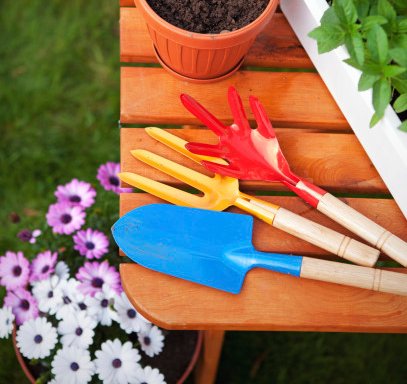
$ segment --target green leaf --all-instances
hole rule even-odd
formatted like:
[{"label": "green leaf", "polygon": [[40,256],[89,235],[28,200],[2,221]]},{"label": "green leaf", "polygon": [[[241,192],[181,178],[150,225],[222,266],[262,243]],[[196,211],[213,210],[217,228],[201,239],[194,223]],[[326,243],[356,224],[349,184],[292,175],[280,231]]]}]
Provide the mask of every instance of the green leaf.
[{"label": "green leaf", "polygon": [[318,52],[321,54],[330,51],[344,43],[344,35],[343,31],[339,28],[335,26],[320,26],[310,32],[308,36],[316,40],[318,45]]},{"label": "green leaf", "polygon": [[389,51],[390,55],[391,58],[398,64],[403,67],[406,67],[407,69],[407,50],[400,47],[396,47],[398,48],[394,48]]},{"label": "green leaf", "polygon": [[344,62],[358,69],[364,73],[371,75],[380,75],[377,77],[382,77],[382,65],[375,63],[370,62],[366,62],[362,65],[358,64],[354,59],[350,58],[344,60]]},{"label": "green leaf", "polygon": [[394,65],[387,65],[383,67],[383,73],[386,78],[395,77],[406,71],[407,69],[400,66]]},{"label": "green leaf", "polygon": [[403,122],[398,128],[399,129],[404,132],[407,132],[407,120]]},{"label": "green leaf", "polygon": [[352,0],[338,0],[333,3],[333,7],[336,12],[337,15],[341,22],[347,25],[350,25],[355,23],[358,17],[356,8]]},{"label": "green leaf", "polygon": [[[392,85],[397,91],[401,94],[407,93],[407,79],[404,79],[402,78],[403,74],[401,76],[395,77],[391,79]],[[404,75],[406,74],[405,72]]]},{"label": "green leaf", "polygon": [[362,72],[372,75],[382,75],[382,65],[375,63],[370,62],[366,62],[362,67]]},{"label": "green leaf", "polygon": [[395,10],[391,4],[386,0],[379,0],[378,2],[377,9],[379,14],[383,16],[390,21],[395,21],[396,17],[397,19],[397,14]]},{"label": "green leaf", "polygon": [[372,117],[370,121],[370,128],[371,128],[379,122],[383,116],[379,116],[379,115],[375,113]]},{"label": "green leaf", "polygon": [[382,78],[374,83],[373,88],[373,104],[376,114],[380,117],[382,117],[386,108],[390,102],[391,96],[391,89],[390,82],[383,78]]},{"label": "green leaf", "polygon": [[354,0],[355,5],[359,19],[363,19],[364,18],[368,15],[370,7],[370,1],[368,0]]},{"label": "green leaf", "polygon": [[324,13],[321,19],[321,25],[340,25],[341,23],[337,15],[334,7],[329,7]]},{"label": "green leaf", "polygon": [[375,25],[382,25],[387,23],[388,21],[384,16],[376,15],[371,15],[373,16],[368,16],[363,19],[362,22],[362,28],[364,31],[368,31],[369,30]]},{"label": "green leaf", "polygon": [[343,61],[349,65],[362,71],[362,65],[360,65],[355,61],[357,60],[355,60],[350,57],[350,58],[343,60]]},{"label": "green leaf", "polygon": [[398,32],[403,33],[407,33],[407,17],[404,17],[399,19],[397,24],[398,30]]},{"label": "green leaf", "polygon": [[364,91],[373,87],[373,84],[381,77],[378,75],[371,75],[366,73],[362,73],[359,80],[358,86],[358,90],[360,91]]},{"label": "green leaf", "polygon": [[398,48],[402,48],[406,50],[407,50],[407,33],[405,34],[399,34],[395,36],[393,36],[392,47]]},{"label": "green leaf", "polygon": [[362,38],[359,33],[356,32],[349,36],[349,35],[345,37],[345,44],[352,58],[354,58],[358,64],[363,65],[364,61],[364,46]]},{"label": "green leaf", "polygon": [[387,36],[385,32],[381,26],[375,24],[370,30],[367,35],[367,47],[373,60],[379,63],[383,64],[387,61],[388,51],[388,41]]},{"label": "green leaf", "polygon": [[369,14],[372,15],[376,15],[378,14],[377,1],[378,0],[374,0],[371,2],[371,6]]},{"label": "green leaf", "polygon": [[404,0],[392,0],[392,3],[396,10],[399,15],[407,13],[407,2]]},{"label": "green leaf", "polygon": [[407,93],[400,95],[396,100],[393,105],[394,110],[398,113],[399,113],[403,112],[407,110]]}]

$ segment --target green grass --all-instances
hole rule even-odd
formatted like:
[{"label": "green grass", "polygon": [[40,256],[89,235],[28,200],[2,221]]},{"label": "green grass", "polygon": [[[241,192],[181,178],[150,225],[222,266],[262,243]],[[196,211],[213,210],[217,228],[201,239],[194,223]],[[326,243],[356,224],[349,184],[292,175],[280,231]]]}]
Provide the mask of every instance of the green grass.
[{"label": "green grass", "polygon": [[227,333],[217,384],[225,383],[242,384],[250,383],[263,384],[284,384],[288,383],[303,384],[371,384],[398,383],[402,384],[407,382],[407,367],[405,363],[407,355],[405,345],[406,337],[398,335],[319,333],[279,332],[239,332]]},{"label": "green grass", "polygon": [[[41,221],[57,184],[66,182],[75,177],[95,183],[95,172],[98,165],[109,160],[117,161],[119,157],[119,132],[117,126],[119,107],[118,6],[116,0],[99,1],[91,0],[49,1],[31,0],[23,3],[9,0],[0,2],[0,225],[0,254],[9,249],[17,250],[22,247],[15,235],[23,226],[36,227]],[[378,335],[258,332],[233,332],[227,334],[218,380],[219,384],[259,383],[407,383],[407,367],[406,337],[398,335]],[[10,341],[0,341],[0,383],[23,383],[24,379],[15,359]],[[22,221],[19,225],[12,224],[7,217],[12,212],[20,213]]]},{"label": "green grass", "polygon": [[[9,249],[17,250],[21,246],[15,238],[18,230],[25,226],[36,227],[43,219],[44,211],[52,199],[52,194],[57,184],[66,182],[75,177],[96,183],[95,175],[98,164],[111,160],[118,161],[119,133],[117,126],[119,98],[118,6],[116,1],[77,0],[44,2],[40,0],[31,0],[24,3],[4,0],[0,4],[0,214],[0,254]],[[25,382],[16,361],[10,341],[0,341],[0,383],[21,383]],[[23,218],[20,225],[11,224],[7,216],[12,212],[16,212]]]},{"label": "green grass", "polygon": [[23,209],[44,210],[56,185],[73,177],[86,179],[93,178],[98,164],[110,160],[118,160],[118,131],[117,126],[119,97],[118,28],[118,7],[114,1],[53,1],[45,5],[43,1],[33,0],[23,6],[11,1],[2,1],[0,13],[0,55],[2,59],[0,65],[0,77],[2,81],[0,88],[0,127],[1,131],[0,174],[1,227],[7,229],[0,234],[1,248],[15,246],[15,229],[7,223],[7,214],[12,211],[23,213]]}]

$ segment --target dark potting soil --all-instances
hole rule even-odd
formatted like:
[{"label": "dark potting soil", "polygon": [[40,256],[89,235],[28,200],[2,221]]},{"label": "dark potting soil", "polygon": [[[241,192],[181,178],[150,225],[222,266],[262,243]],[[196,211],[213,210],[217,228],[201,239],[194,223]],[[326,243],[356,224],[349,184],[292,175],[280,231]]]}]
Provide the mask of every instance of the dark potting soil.
[{"label": "dark potting soil", "polygon": [[162,18],[173,25],[188,31],[207,34],[215,34],[224,31],[233,31],[241,28],[247,25],[253,21],[264,11],[270,0],[172,0],[146,0],[152,9]]},{"label": "dark potting soil", "polygon": [[165,336],[164,347],[162,351],[159,355],[152,358],[141,352],[142,358],[141,362],[142,366],[149,365],[158,370],[165,375],[166,383],[169,384],[176,384],[187,368],[193,356],[196,346],[198,338],[198,331],[167,331],[163,330]]}]

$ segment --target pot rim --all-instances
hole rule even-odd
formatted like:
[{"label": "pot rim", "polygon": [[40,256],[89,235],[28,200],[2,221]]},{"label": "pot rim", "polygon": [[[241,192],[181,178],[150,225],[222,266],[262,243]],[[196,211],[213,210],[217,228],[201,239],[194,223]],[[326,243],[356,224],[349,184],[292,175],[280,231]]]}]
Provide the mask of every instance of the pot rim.
[{"label": "pot rim", "polygon": [[239,37],[240,35],[244,35],[247,31],[252,29],[262,23],[263,19],[267,17],[270,12],[275,9],[278,4],[279,0],[270,0],[263,12],[254,20],[250,23],[243,27],[234,31],[224,33],[210,34],[206,34],[189,31],[178,27],[170,23],[157,14],[150,6],[146,0],[135,0],[140,2],[147,12],[149,13],[151,18],[156,22],[163,25],[174,33],[182,37],[187,37],[202,41],[221,40],[226,40],[230,38]]}]

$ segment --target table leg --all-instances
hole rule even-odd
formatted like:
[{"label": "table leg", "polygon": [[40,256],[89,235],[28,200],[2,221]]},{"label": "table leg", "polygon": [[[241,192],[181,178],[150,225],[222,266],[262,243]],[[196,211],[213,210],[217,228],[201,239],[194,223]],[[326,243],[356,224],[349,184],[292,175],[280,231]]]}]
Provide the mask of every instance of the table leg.
[{"label": "table leg", "polygon": [[223,342],[225,331],[206,330],[204,332],[202,349],[200,357],[198,363],[197,363],[195,379],[196,384],[211,384],[215,383],[217,370],[220,358]]}]

